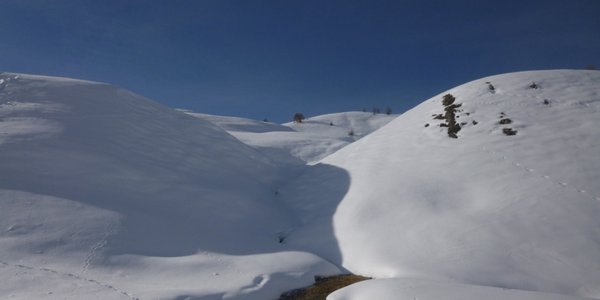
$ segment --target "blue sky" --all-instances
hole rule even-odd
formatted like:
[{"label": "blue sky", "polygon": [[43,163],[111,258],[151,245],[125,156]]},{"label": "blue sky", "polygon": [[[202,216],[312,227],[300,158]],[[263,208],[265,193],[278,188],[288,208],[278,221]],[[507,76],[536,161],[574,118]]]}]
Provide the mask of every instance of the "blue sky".
[{"label": "blue sky", "polygon": [[0,71],[62,76],[106,82],[126,88],[170,106],[215,114],[239,116],[281,122],[288,121],[297,110],[308,116],[332,112],[390,107],[396,112],[405,111],[432,96],[456,85],[488,75],[523,70],[564,68],[579,69],[591,64],[600,67],[600,0],[446,1],[311,1],[238,1],[216,0],[212,1],[172,0],[167,1],[83,0],[3,0],[0,5]]}]

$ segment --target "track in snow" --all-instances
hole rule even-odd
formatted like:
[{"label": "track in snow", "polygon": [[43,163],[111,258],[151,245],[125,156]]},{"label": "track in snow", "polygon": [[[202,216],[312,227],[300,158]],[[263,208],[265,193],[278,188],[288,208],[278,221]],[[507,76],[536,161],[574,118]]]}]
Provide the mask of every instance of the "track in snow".
[{"label": "track in snow", "polygon": [[[591,189],[584,187],[575,187],[566,181],[560,179],[556,179],[550,176],[545,174],[541,174],[540,177],[548,181],[553,185],[568,189],[575,193],[589,195],[589,199],[596,201],[600,201],[600,196],[592,194],[587,191]],[[482,150],[492,157],[495,157],[507,163],[520,170],[533,174],[537,173],[537,171],[520,162],[515,161],[497,151],[491,150],[484,146]]]},{"label": "track in snow", "polygon": [[120,289],[111,284],[98,281],[97,280],[85,277],[70,273],[66,273],[52,269],[48,268],[39,268],[25,265],[21,264],[11,264],[4,261],[0,260],[0,267],[10,267],[31,272],[41,272],[45,276],[60,277],[63,279],[70,279],[79,281],[87,284],[91,284],[102,287],[104,289],[112,290],[114,292],[129,299],[134,300],[141,300],[133,295],[133,294]]}]

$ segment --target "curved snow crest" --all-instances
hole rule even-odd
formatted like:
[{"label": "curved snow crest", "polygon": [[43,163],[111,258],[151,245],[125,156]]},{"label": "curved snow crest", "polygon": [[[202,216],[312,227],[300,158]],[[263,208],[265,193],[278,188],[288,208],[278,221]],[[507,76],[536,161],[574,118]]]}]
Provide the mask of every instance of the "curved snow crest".
[{"label": "curved snow crest", "polygon": [[[409,277],[447,279],[464,283],[593,297],[600,297],[600,221],[597,217],[600,212],[600,158],[600,71],[555,70],[512,73],[482,78],[443,92],[402,115],[377,131],[325,158],[323,162],[347,171],[353,181],[335,213],[333,223],[346,268],[356,273],[384,277]],[[439,126],[447,121],[435,118],[446,111],[441,97],[452,93],[458,105],[456,119],[461,128],[456,139],[448,136],[446,127]],[[516,135],[506,135],[505,128],[516,131]]]},{"label": "curved snow crest", "polygon": [[329,300],[368,300],[372,299],[385,300],[408,299],[431,300],[479,299],[494,300],[583,300],[589,298],[583,298],[563,295],[525,291],[503,288],[478,286],[461,284],[446,282],[440,282],[410,279],[377,279],[360,282],[335,292],[326,298]]},{"label": "curved snow crest", "polygon": [[18,73],[6,72],[0,72],[0,76],[4,77],[0,81],[4,81],[14,79],[20,79],[33,80],[43,82],[51,82],[55,84],[84,84],[88,85],[91,84],[104,85],[108,85],[108,84],[100,82],[84,80],[64,77],[50,76],[38,75]]},{"label": "curved snow crest", "polygon": [[215,124],[221,128],[231,133],[240,132],[245,132],[260,133],[278,131],[293,131],[290,128],[277,124],[266,121],[262,121],[238,117],[224,116],[213,115],[194,112],[187,110],[179,110],[185,113],[198,118],[206,120]]}]

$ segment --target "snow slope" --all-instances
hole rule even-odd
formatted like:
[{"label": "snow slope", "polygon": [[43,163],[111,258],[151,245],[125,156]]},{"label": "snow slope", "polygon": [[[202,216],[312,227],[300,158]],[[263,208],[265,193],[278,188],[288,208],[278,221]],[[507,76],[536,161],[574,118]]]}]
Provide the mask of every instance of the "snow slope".
[{"label": "snow slope", "polygon": [[294,225],[297,217],[275,198],[274,187],[280,176],[278,167],[258,151],[244,144],[213,124],[173,110],[127,91],[104,84],[69,79],[2,73],[0,77],[0,296],[13,299],[146,299],[194,297],[205,299],[265,299],[302,284],[309,284],[315,274],[331,274],[339,272],[336,267],[312,254],[283,248],[278,240],[280,232]]},{"label": "snow slope", "polygon": [[[563,299],[600,298],[600,158],[600,72],[560,70],[513,73],[479,79],[437,95],[399,117],[350,112],[310,118],[302,124],[272,124],[238,118],[198,115],[193,117],[118,88],[104,84],[60,78],[0,73],[0,297],[15,299],[275,299],[281,292],[311,284],[314,275],[336,274],[347,270],[380,278],[350,286],[329,296],[331,300],[362,299]],[[456,97],[455,120],[463,126],[454,139],[436,116],[445,112],[442,97],[449,92]]]},{"label": "snow slope", "polygon": [[277,131],[292,131],[292,129],[286,126],[269,122],[237,117],[213,115],[195,112],[187,110],[179,109],[181,111],[192,116],[211,122],[221,128],[231,133],[242,132],[263,133]]},{"label": "snow slope", "polygon": [[309,118],[300,123],[289,122],[282,125],[243,118],[217,116],[184,111],[191,115],[214,123],[247,144],[258,149],[279,165],[297,165],[312,164],[378,129],[398,116],[394,114],[376,114],[361,112],[346,112],[322,115]]},{"label": "snow slope", "polygon": [[[600,298],[600,157],[600,71],[555,70],[512,73],[479,79],[441,93],[400,116],[379,130],[321,160],[321,168],[341,171],[327,174],[316,168],[281,190],[282,197],[301,214],[303,225],[289,235],[288,243],[312,251],[355,273],[383,278],[412,278],[455,282],[458,295],[479,295],[476,290],[460,294],[461,284],[488,286]],[[433,118],[444,111],[442,96],[449,93],[456,97],[456,120],[463,125],[456,139],[448,136],[446,128],[438,125],[447,121]],[[360,292],[350,298],[343,293],[331,299],[379,299],[379,283],[364,282],[360,286],[378,285],[367,294]],[[503,128],[517,130],[516,136],[503,134]],[[334,232],[326,237],[314,239],[320,231]],[[511,119],[511,124],[500,124],[501,119]],[[393,290],[397,283],[383,284]]]}]

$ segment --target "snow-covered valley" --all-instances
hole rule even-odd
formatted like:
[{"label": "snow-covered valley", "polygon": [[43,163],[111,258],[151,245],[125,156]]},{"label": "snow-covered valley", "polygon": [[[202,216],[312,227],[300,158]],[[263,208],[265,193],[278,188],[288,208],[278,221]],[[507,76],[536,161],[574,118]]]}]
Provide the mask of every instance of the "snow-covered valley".
[{"label": "snow-covered valley", "polygon": [[567,299],[600,298],[600,107],[600,71],[553,70],[512,73],[482,78],[445,91],[401,115],[348,112],[312,117],[301,123],[278,124],[232,117],[215,116],[169,108],[130,92],[105,84],[62,78],[0,73],[0,299],[277,299],[282,292],[312,284],[314,277],[351,272],[375,278],[335,292],[327,299]]}]

